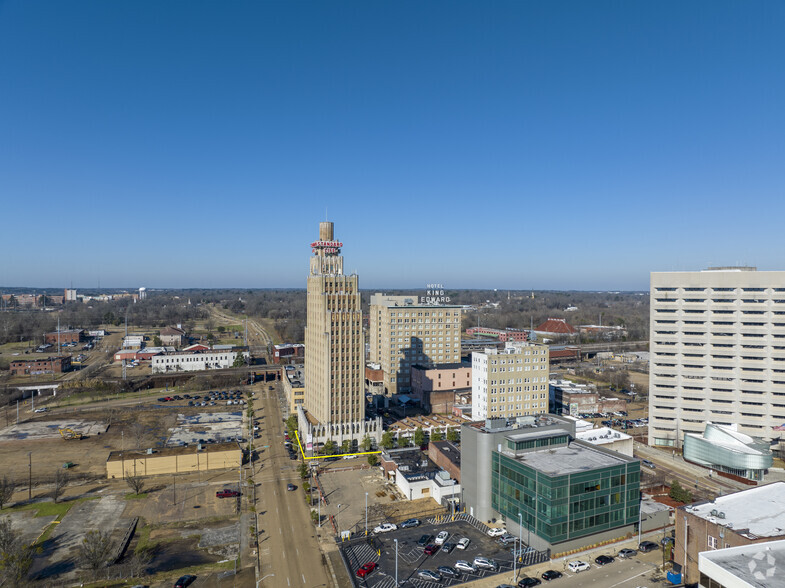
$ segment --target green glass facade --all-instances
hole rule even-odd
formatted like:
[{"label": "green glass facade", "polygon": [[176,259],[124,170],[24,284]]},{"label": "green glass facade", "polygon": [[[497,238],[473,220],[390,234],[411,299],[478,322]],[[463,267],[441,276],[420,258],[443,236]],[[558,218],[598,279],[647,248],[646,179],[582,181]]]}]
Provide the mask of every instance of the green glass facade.
[{"label": "green glass facade", "polygon": [[523,526],[533,533],[552,544],[574,539],[638,522],[640,490],[640,462],[636,461],[595,469],[591,471],[553,476],[548,476],[506,455],[493,451],[492,456],[492,507],[509,521],[518,522],[518,513],[523,514]]}]

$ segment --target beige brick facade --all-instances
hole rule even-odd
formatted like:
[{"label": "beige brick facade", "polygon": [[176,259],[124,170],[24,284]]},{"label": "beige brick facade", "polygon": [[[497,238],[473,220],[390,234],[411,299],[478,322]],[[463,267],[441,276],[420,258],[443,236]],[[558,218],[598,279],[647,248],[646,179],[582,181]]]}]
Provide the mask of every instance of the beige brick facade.
[{"label": "beige brick facade", "polygon": [[360,421],[364,418],[364,343],[362,329],[362,308],[357,275],[343,275],[343,258],[340,254],[341,244],[333,239],[333,222],[321,222],[319,240],[311,244],[313,255],[310,261],[310,271],[307,281],[307,325],[305,331],[305,410],[320,423],[350,423]]},{"label": "beige brick facade", "polygon": [[461,310],[459,306],[418,304],[416,296],[389,296],[378,293],[371,296],[370,311],[370,361],[380,364],[384,373],[385,395],[408,394],[412,392],[411,367],[417,365],[432,367],[437,364],[459,363],[461,356]]}]

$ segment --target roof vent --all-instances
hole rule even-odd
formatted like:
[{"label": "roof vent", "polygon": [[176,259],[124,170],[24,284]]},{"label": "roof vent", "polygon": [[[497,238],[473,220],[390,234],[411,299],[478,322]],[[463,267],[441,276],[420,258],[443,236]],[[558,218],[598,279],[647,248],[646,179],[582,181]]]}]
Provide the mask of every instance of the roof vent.
[{"label": "roof vent", "polygon": [[712,509],[710,513],[712,517],[713,516],[718,516],[718,510],[716,509]]},{"label": "roof vent", "polygon": [[725,519],[725,513],[723,512],[719,512],[717,516],[721,519]]}]

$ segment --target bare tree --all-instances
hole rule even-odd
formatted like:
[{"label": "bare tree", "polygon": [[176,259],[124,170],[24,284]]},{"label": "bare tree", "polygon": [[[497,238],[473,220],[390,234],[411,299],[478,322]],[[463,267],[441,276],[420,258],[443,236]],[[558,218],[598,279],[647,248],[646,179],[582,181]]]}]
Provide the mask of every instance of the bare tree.
[{"label": "bare tree", "polygon": [[131,424],[129,428],[129,432],[134,441],[136,449],[142,449],[142,446],[146,430],[146,427],[140,422],[136,421]]},{"label": "bare tree", "polygon": [[27,585],[26,576],[32,564],[33,557],[32,550],[12,529],[10,519],[6,518],[0,521],[0,575],[6,584],[13,587],[19,587]]},{"label": "bare tree", "polygon": [[108,565],[113,546],[110,540],[110,533],[97,530],[92,530],[87,532],[79,549],[79,554],[82,565],[90,571],[95,578],[98,574],[98,571]]},{"label": "bare tree", "polygon": [[127,475],[125,479],[130,488],[138,495],[141,494],[144,487],[144,480],[142,476],[134,474],[135,475]]},{"label": "bare tree", "polygon": [[4,505],[11,501],[13,494],[15,490],[15,483],[7,478],[5,475],[1,481],[0,479],[0,511]]},{"label": "bare tree", "polygon": [[53,482],[53,498],[55,503],[57,503],[59,498],[64,492],[65,488],[69,482],[69,476],[68,472],[62,469],[56,469]]}]

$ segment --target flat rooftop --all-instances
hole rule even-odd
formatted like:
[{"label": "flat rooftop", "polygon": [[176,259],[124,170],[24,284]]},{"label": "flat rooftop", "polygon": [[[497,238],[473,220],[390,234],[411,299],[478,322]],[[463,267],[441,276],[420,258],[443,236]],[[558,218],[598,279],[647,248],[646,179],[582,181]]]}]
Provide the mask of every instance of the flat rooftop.
[{"label": "flat rooftop", "polygon": [[714,577],[714,572],[719,571],[724,575],[729,574],[755,588],[770,588],[782,580],[782,571],[785,567],[785,540],[756,543],[744,546],[703,552],[699,554],[699,568]]},{"label": "flat rooftop", "polygon": [[[683,507],[687,512],[705,519],[728,527],[748,538],[773,537],[785,536],[785,482],[775,482],[769,484],[718,497],[714,501]],[[724,518],[712,514],[712,510],[718,513],[724,513]]]},{"label": "flat rooftop", "polygon": [[[517,461],[535,469],[540,472],[550,476],[558,476],[585,472],[601,468],[625,464],[636,460],[620,455],[616,456],[578,442],[573,441],[568,446],[558,447],[550,449],[532,451],[520,454],[514,457]],[[511,452],[502,451],[509,456],[513,456]]]},{"label": "flat rooftop", "polygon": [[163,457],[193,453],[197,452],[206,453],[235,450],[241,452],[240,446],[234,442],[229,443],[219,443],[203,444],[199,451],[196,445],[177,447],[169,447],[155,448],[153,454],[147,454],[146,450],[111,451],[107,459],[108,462],[134,458],[138,459],[147,458]]}]

